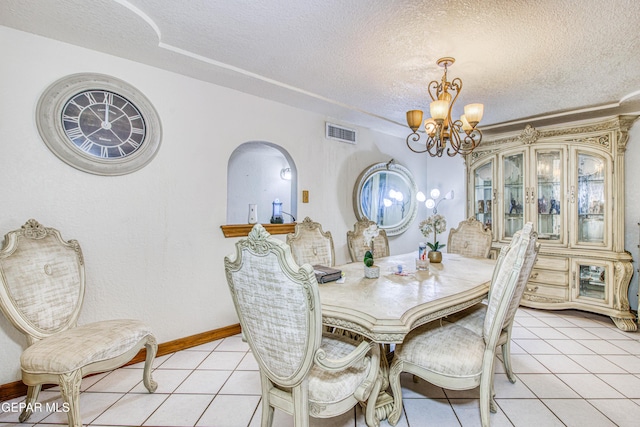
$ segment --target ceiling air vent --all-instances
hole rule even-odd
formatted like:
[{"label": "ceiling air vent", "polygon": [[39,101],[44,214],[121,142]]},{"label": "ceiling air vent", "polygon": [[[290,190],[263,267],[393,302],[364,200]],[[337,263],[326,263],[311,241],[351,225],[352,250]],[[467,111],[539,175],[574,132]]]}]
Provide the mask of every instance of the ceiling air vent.
[{"label": "ceiling air vent", "polygon": [[347,128],[330,123],[326,122],[326,133],[325,137],[328,139],[332,139],[351,144],[356,144],[356,130]]}]

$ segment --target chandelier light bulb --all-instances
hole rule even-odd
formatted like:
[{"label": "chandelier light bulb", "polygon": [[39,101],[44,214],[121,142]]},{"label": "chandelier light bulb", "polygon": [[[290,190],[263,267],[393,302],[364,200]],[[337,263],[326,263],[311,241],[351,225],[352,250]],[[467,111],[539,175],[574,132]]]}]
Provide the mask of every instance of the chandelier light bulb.
[{"label": "chandelier light bulb", "polygon": [[439,189],[435,188],[431,190],[430,195],[432,199],[436,199],[440,196],[440,192]]},{"label": "chandelier light bulb", "polygon": [[422,191],[418,191],[418,194],[417,192],[416,197],[417,201],[422,202],[426,201],[426,197],[424,193]]},{"label": "chandelier light bulb", "polygon": [[469,104],[464,107],[465,116],[469,124],[474,127],[480,122],[483,116],[484,105],[479,103],[475,103],[473,104]]},{"label": "chandelier light bulb", "polygon": [[435,200],[431,199],[427,199],[425,203],[425,206],[429,209],[433,209],[435,206],[436,205]]}]

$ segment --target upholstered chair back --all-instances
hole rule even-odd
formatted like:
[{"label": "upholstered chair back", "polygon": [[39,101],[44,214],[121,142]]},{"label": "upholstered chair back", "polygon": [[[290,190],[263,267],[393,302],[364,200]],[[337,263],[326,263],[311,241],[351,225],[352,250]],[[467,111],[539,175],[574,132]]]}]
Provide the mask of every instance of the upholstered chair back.
[{"label": "upholstered chair back", "polygon": [[523,228],[514,235],[510,244],[502,249],[499,256],[491,285],[483,331],[485,339],[489,346],[490,340],[497,340],[503,327],[512,321],[528,280],[539,249],[537,242],[537,233],[533,232],[533,224],[528,221]]},{"label": "upholstered chair back", "polygon": [[313,356],[320,345],[321,337],[321,310],[317,285],[314,272],[310,265],[299,266],[293,258],[289,247],[281,241],[271,237],[261,225],[256,224],[246,239],[236,243],[236,252],[234,257],[225,257],[225,270],[228,283],[240,321],[244,337],[248,342],[261,369],[273,382],[283,386],[295,386],[302,380],[312,365]]},{"label": "upholstered chair back", "polygon": [[300,223],[296,224],[294,233],[287,233],[286,242],[290,247],[294,260],[300,265],[307,263],[313,265],[335,266],[335,256],[334,245],[331,232],[324,232],[320,223],[314,222],[308,216]]},{"label": "upholstered chair back", "polygon": [[85,285],[84,266],[81,248],[76,240],[64,241],[57,230],[45,227],[34,220],[30,220],[20,229],[5,234],[5,244],[0,253],[1,278],[0,293],[0,302],[2,310],[15,327],[27,336],[29,344],[75,326],[83,302]]},{"label": "upholstered chair back", "polygon": [[[371,249],[365,244],[363,231],[372,225],[377,225],[374,221],[364,218],[354,224],[354,230],[347,231],[347,242],[350,256],[352,262],[362,261],[367,250]],[[385,257],[390,255],[388,239],[386,232],[384,229],[379,228],[379,232],[378,236],[374,238],[373,244],[374,248],[374,257],[376,258]]]},{"label": "upholstered chair back", "polygon": [[449,233],[447,247],[448,253],[456,253],[465,256],[487,258],[491,249],[492,235],[490,228],[485,230],[484,224],[473,217],[471,217],[466,220],[459,223],[458,228],[452,228]]}]

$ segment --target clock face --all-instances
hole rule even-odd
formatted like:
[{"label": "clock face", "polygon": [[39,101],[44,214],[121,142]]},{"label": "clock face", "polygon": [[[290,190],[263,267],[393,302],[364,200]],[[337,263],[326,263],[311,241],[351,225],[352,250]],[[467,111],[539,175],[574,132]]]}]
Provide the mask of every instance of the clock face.
[{"label": "clock face", "polygon": [[82,171],[99,175],[121,175],[133,172],[143,167],[153,159],[160,146],[162,130],[159,116],[149,100],[139,91],[128,83],[110,76],[94,73],[78,73],[61,78],[46,89],[40,98],[36,110],[36,123],[40,134],[47,147],[62,161]]},{"label": "clock face", "polygon": [[86,90],[75,95],[65,104],[62,110],[62,126],[67,137],[78,149],[91,156],[107,159],[117,159],[126,157],[131,155],[141,148],[145,138],[146,132],[145,122],[141,113],[135,105],[124,97],[112,92],[103,90]]}]

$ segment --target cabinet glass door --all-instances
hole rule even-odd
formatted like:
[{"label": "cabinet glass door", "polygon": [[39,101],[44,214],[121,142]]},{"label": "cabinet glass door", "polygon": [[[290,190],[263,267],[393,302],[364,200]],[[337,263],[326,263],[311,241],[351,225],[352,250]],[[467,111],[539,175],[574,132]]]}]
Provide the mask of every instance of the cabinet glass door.
[{"label": "cabinet glass door", "polygon": [[503,172],[504,180],[503,198],[504,226],[504,237],[512,237],[518,230],[522,229],[524,222],[523,196],[524,192],[523,169],[523,162],[524,154],[520,153],[504,157]]},{"label": "cabinet glass door", "polygon": [[600,262],[587,259],[577,258],[573,260],[573,278],[574,282],[573,299],[592,305],[600,305],[607,306],[611,301],[612,296],[611,291],[611,283],[612,279],[613,263],[609,261],[604,261]]},{"label": "cabinet glass door", "polygon": [[536,157],[537,189],[536,187],[537,200],[532,200],[537,206],[537,228],[539,239],[554,241],[560,241],[563,230],[561,211],[562,181],[562,157],[560,151],[550,151],[548,152],[537,152]]},{"label": "cabinet glass door", "polygon": [[493,197],[493,159],[487,163],[475,169],[474,174],[474,204],[473,208],[475,218],[484,224],[487,228],[491,229],[492,225]]},{"label": "cabinet glass door", "polygon": [[596,155],[584,153],[578,153],[577,159],[578,165],[577,185],[578,231],[578,241],[582,243],[604,243],[605,235],[605,213],[607,210],[605,189],[605,177],[606,163],[604,158]]}]

